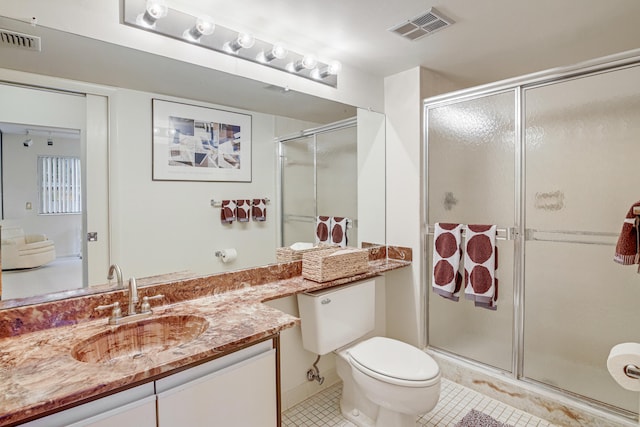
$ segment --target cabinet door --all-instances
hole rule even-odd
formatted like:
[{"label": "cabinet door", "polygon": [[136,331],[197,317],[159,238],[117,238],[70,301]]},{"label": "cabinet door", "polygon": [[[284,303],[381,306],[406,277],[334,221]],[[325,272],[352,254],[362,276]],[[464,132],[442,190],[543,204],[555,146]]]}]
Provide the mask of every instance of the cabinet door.
[{"label": "cabinet door", "polygon": [[93,417],[78,422],[70,425],[67,427],[111,427],[115,426],[122,427],[156,427],[156,404],[155,395],[141,401],[135,402]]},{"label": "cabinet door", "polygon": [[123,427],[156,427],[156,400],[153,383],[148,383],[143,385],[99,399],[23,424],[23,426],[34,427],[57,427],[61,426],[70,427],[110,427],[114,426]]},{"label": "cabinet door", "polygon": [[273,427],[277,425],[276,374],[276,359],[275,348],[267,352],[257,355],[205,376],[168,390],[157,395],[158,427],[183,427],[214,426],[218,425],[228,427]]}]

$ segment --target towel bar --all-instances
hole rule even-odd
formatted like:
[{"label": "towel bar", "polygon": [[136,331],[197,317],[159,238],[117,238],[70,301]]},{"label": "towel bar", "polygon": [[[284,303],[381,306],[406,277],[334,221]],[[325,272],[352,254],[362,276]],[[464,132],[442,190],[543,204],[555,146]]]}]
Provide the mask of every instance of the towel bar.
[{"label": "towel bar", "polygon": [[[496,240],[513,240],[517,237],[518,233],[515,227],[510,227],[508,228],[498,228],[496,231]],[[428,228],[427,235],[434,235],[434,225],[428,225],[427,228]],[[461,235],[464,236],[464,228]]]},{"label": "towel bar", "polygon": [[[222,200],[219,200],[211,199],[210,203],[212,207],[218,208],[222,207]],[[265,204],[269,204],[270,203],[270,199],[266,198],[265,199]],[[252,200],[251,198],[250,200]]]},{"label": "towel bar", "polygon": [[[286,221],[311,222],[315,223],[317,219],[315,216],[303,215],[285,214],[283,217],[285,222]],[[358,226],[357,219],[352,219],[348,218],[347,223],[347,229],[351,229]]]}]

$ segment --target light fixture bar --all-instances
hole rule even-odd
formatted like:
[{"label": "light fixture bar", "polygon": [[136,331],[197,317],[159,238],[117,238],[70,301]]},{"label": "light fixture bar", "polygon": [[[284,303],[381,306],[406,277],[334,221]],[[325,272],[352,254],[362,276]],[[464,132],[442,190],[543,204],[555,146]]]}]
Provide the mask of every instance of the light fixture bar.
[{"label": "light fixture bar", "polygon": [[126,25],[185,42],[259,64],[333,87],[337,87],[339,68],[333,67],[331,62],[322,62],[312,55],[305,55],[287,50],[283,43],[271,43],[255,38],[249,34],[214,23],[213,18],[203,16],[199,17],[167,6],[164,0],[122,0],[122,23]]}]

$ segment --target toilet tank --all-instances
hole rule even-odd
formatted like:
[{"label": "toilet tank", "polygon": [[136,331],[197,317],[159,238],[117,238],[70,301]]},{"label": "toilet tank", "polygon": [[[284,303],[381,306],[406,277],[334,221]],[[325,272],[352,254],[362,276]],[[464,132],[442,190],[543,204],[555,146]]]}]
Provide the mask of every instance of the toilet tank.
[{"label": "toilet tank", "polygon": [[310,292],[302,293],[297,295],[301,323],[303,347],[307,350],[320,355],[324,355],[345,345],[365,335],[374,329],[375,323],[375,280],[367,280],[346,285]]}]

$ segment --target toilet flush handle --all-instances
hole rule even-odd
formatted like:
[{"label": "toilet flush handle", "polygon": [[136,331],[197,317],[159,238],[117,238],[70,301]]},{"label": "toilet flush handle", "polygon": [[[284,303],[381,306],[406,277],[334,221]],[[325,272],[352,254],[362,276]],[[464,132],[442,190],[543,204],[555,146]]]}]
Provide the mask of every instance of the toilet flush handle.
[{"label": "toilet flush handle", "polygon": [[321,301],[322,306],[323,305],[325,305],[331,303],[331,299],[330,298],[326,298]]}]

